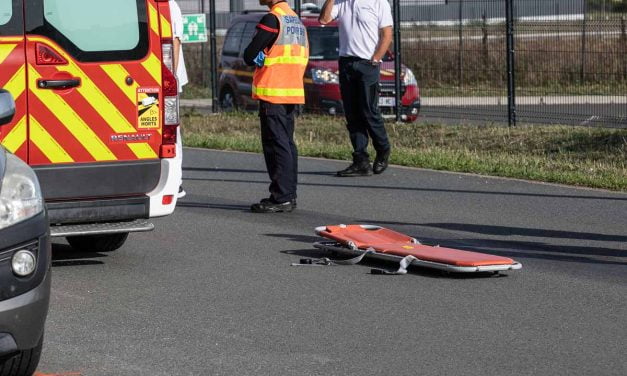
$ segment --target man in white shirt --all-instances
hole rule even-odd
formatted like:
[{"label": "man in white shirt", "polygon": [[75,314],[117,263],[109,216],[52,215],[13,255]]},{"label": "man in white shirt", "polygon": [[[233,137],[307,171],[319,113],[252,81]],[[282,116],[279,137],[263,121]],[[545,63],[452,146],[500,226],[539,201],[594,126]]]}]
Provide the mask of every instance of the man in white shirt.
[{"label": "man in white shirt", "polygon": [[[347,168],[337,172],[338,176],[346,177],[353,176],[368,176],[382,173],[387,167],[391,148],[378,105],[379,91],[380,64],[388,49],[392,40],[392,30],[393,22],[390,5],[387,0],[325,0],[318,20],[323,25],[337,19],[339,27],[340,47],[339,72],[340,86],[347,125],[353,149],[353,163]],[[370,137],[377,155],[371,167],[367,149]]]},{"label": "man in white shirt", "polygon": [[178,4],[173,0],[169,0],[173,38],[173,63],[178,83],[179,93],[181,93],[184,85],[188,84],[188,78],[185,65],[182,46],[183,34],[183,20],[182,13]]},{"label": "man in white shirt", "polygon": [[[185,65],[182,46],[183,32],[183,22],[182,13],[177,3],[173,0],[169,0],[170,13],[173,36],[173,67],[177,80],[179,93],[182,93],[183,88],[188,82],[188,78]],[[182,148],[181,127],[180,125],[177,130],[176,154],[175,158],[179,160],[182,168],[182,156],[183,152]],[[179,191],[178,198],[185,197],[186,193],[182,186],[182,179],[181,181]]]}]

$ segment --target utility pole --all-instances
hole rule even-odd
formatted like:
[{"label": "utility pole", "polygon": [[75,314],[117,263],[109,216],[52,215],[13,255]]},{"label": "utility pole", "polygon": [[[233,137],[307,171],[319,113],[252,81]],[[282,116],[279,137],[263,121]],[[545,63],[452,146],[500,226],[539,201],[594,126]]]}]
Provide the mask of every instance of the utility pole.
[{"label": "utility pole", "polygon": [[218,110],[218,85],[217,81],[218,77],[217,66],[217,58],[216,35],[216,7],[215,0],[209,0],[210,14],[210,39],[211,61],[212,106],[212,112],[217,114]]},{"label": "utility pole", "polygon": [[458,29],[459,39],[458,66],[458,85],[461,89],[463,86],[463,0],[459,0],[458,13],[459,25]]},{"label": "utility pole", "polygon": [[397,122],[401,121],[402,104],[401,99],[401,78],[400,80],[401,72],[401,38],[400,31],[401,27],[400,6],[400,0],[394,0],[393,6],[394,10],[393,14],[394,20],[393,40],[394,44],[394,55],[395,77],[395,117]]},{"label": "utility pole", "polygon": [[514,36],[514,23],[513,0],[506,0],[506,29],[507,67],[508,89],[508,125],[511,127],[516,125],[516,105],[515,101],[516,97],[515,92],[515,59]]}]

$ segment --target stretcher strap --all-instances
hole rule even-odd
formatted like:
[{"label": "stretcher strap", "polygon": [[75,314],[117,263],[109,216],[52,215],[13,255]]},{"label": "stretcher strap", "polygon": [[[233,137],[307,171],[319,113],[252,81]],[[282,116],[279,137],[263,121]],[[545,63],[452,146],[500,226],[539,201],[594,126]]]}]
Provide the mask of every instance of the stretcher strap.
[{"label": "stretcher strap", "polygon": [[325,257],[318,259],[301,259],[299,263],[292,263],[292,266],[316,266],[349,265],[354,265],[358,263],[368,254],[374,254],[376,250],[372,249],[368,249],[359,255],[353,258],[348,259],[334,260]]},{"label": "stretcher strap", "polygon": [[419,260],[417,258],[411,255],[408,255],[401,260],[399,264],[400,264],[398,270],[394,271],[389,271],[381,269],[371,269],[371,274],[386,275],[402,275],[407,274],[407,269],[411,263],[415,260]]},{"label": "stretcher strap", "polygon": [[[325,257],[318,259],[301,259],[299,263],[292,263],[291,266],[323,266],[346,265],[354,265],[359,263],[367,255],[377,253],[373,248],[369,248],[359,255],[353,258],[338,260],[333,260]],[[402,275],[407,274],[407,269],[413,261],[418,259],[412,255],[408,255],[400,260],[399,267],[396,271],[390,271],[382,269],[377,269],[375,268],[371,269],[371,274],[384,275]]]}]

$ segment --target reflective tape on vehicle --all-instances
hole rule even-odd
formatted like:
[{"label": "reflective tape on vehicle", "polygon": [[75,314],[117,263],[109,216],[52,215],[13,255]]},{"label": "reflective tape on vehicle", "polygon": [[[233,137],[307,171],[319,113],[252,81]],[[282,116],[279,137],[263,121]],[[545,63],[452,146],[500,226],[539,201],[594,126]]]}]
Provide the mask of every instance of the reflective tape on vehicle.
[{"label": "reflective tape on vehicle", "polygon": [[1,65],[4,61],[11,53],[17,46],[17,44],[0,44],[0,63]]},{"label": "reflective tape on vehicle", "polygon": [[2,143],[10,152],[14,153],[25,143],[27,138],[27,133],[26,118],[25,116],[20,119],[12,129],[6,135],[2,141]]},{"label": "reflective tape on vehicle", "polygon": [[4,83],[4,89],[10,92],[14,98],[20,97],[24,92],[26,88],[24,79],[25,77],[25,71],[23,64],[9,80],[5,85]]},{"label": "reflective tape on vehicle", "polygon": [[30,139],[52,163],[65,163],[74,162],[73,158],[66,152],[63,148],[44,128],[32,115],[30,118]]},{"label": "reflective tape on vehicle", "polygon": [[[50,109],[52,113],[65,120],[62,123],[76,138],[96,161],[116,160],[117,158],[92,129],[76,112],[73,107],[62,99],[58,95],[47,90],[31,90],[36,97]],[[36,87],[37,79],[41,78],[38,72],[29,64],[29,79],[31,87]]]}]

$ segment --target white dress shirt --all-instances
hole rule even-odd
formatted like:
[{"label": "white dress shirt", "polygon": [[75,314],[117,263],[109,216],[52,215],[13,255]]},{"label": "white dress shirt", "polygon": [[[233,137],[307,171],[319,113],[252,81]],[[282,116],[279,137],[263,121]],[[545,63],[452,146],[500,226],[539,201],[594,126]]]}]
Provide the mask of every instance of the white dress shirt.
[{"label": "white dress shirt", "polygon": [[169,2],[171,17],[171,21],[173,34],[173,38],[178,38],[181,43],[181,47],[179,51],[179,56],[177,68],[176,76],[178,83],[178,88],[179,92],[182,92],[182,87],[188,83],[188,78],[184,61],[182,44],[183,38],[183,20],[182,13],[179,6],[174,0],[170,0]]},{"label": "white dress shirt", "polygon": [[359,57],[365,59],[371,59],[374,53],[379,40],[379,29],[393,25],[393,21],[390,4],[387,0],[335,0],[331,15],[333,19],[337,19],[339,27],[339,35],[340,43],[339,52],[340,56],[348,56]]}]

